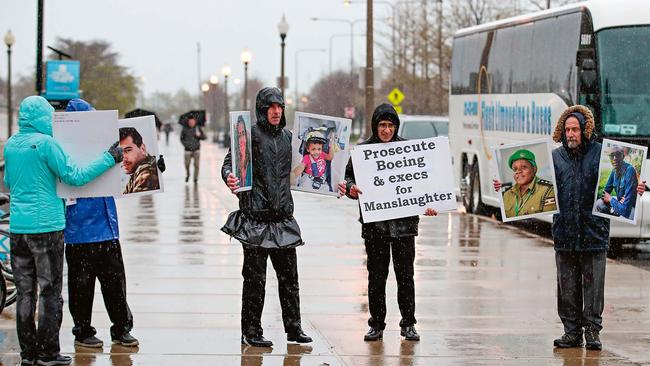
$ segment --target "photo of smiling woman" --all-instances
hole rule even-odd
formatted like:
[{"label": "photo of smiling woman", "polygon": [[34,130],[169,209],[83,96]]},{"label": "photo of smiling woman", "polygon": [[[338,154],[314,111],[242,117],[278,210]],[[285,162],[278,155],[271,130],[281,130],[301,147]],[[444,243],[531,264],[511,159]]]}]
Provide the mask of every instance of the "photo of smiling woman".
[{"label": "photo of smiling woman", "polygon": [[556,194],[554,172],[549,145],[548,141],[538,141],[533,143],[517,144],[500,147],[495,153],[499,175],[498,180],[502,183],[501,209],[504,222],[533,217],[542,214],[550,214],[558,211],[558,206],[556,200]]},{"label": "photo of smiling woman", "polygon": [[231,136],[232,158],[232,165],[234,168],[234,174],[239,180],[240,188],[235,192],[250,190],[252,186],[252,160],[251,153],[250,112],[246,111],[236,111],[230,113]]}]

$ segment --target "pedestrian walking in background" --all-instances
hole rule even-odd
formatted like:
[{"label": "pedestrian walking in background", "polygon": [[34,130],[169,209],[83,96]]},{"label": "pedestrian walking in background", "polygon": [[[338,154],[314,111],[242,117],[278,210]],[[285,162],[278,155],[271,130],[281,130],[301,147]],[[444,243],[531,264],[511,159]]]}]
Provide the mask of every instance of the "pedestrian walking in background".
[{"label": "pedestrian walking in background", "polygon": [[[364,341],[378,341],[383,339],[383,332],[386,326],[386,296],[385,291],[392,251],[393,263],[398,289],[398,304],[402,318],[399,324],[401,328],[400,334],[407,340],[419,341],[420,337],[415,328],[416,321],[415,314],[415,287],[414,278],[415,238],[418,234],[419,216],[408,217],[376,222],[366,223],[360,218],[362,225],[362,236],[364,240],[367,256],[368,284],[368,294],[370,317],[368,321],[370,328],[364,337]],[[381,104],[374,111],[371,122],[372,136],[358,145],[405,141],[396,132],[399,127],[400,121],[397,112],[390,104]],[[352,160],[351,158],[346,166],[345,180],[338,185],[339,195],[345,195],[353,199],[358,199],[361,189],[356,184]],[[434,216],[438,214],[435,210],[428,208],[424,214],[428,216]]]},{"label": "pedestrian walking in background", "polygon": [[[19,132],[9,139],[4,147],[5,165],[4,183],[11,193],[10,210],[11,260],[17,293],[16,314],[17,332],[21,350],[21,364],[64,365],[71,363],[71,358],[60,354],[59,332],[62,319],[63,300],[61,295],[64,248],[65,209],[63,200],[56,196],[56,183],[59,179],[67,184],[78,186],[88,183],[122,160],[122,152],[117,142],[84,168],[77,167],[60,145],[52,136],[52,117],[54,108],[41,96],[30,96],[21,102],[19,110]],[[34,324],[37,301],[37,285],[40,292],[38,299],[38,327]]]},{"label": "pedestrian walking in background", "polygon": [[[66,212],[66,226],[64,231],[65,251],[68,270],[68,304],[74,323],[72,332],[75,337],[74,345],[101,349],[103,342],[95,336],[96,330],[91,324],[95,285],[96,280],[99,280],[105,306],[112,324],[110,331],[112,342],[124,346],[137,346],[140,342],[129,333],[133,327],[133,318],[127,302],[125,271],[119,238],[119,227],[114,197],[100,197],[96,198],[78,198],[69,202]],[[68,103],[66,111],[70,112],[95,110],[90,104],[81,99],[73,99]]]},{"label": "pedestrian walking in background", "polygon": [[165,139],[167,147],[169,144],[169,136],[172,131],[173,131],[173,127],[171,123],[165,123],[163,127],[163,130],[165,134]]},{"label": "pedestrian walking in background", "polygon": [[191,117],[183,125],[183,127],[180,138],[185,150],[184,156],[184,160],[186,172],[186,176],[185,181],[188,182],[190,178],[190,165],[193,160],[194,172],[193,178],[195,185],[198,181],[200,156],[200,141],[206,139],[206,136],[200,126],[198,126],[195,118]]},{"label": "pedestrian walking in background", "polygon": [[[300,307],[296,247],[304,244],[301,236],[300,229],[293,215],[294,204],[290,189],[290,179],[292,155],[291,148],[291,132],[285,129],[286,121],[284,114],[285,105],[281,90],[267,87],[260,90],[257,95],[256,104],[257,123],[251,128],[253,165],[252,190],[237,193],[240,209],[230,214],[225,225],[221,230],[242,243],[244,255],[242,272],[243,280],[241,323],[241,343],[259,347],[270,347],[273,343],[263,337],[263,330],[261,326],[261,317],[264,305],[267,261],[269,257],[277,275],[283,322],[288,342],[308,343],[313,340],[305,334],[301,327]],[[239,188],[239,181],[233,173],[230,149],[224,160],[222,171],[223,180],[233,192]]]},{"label": "pedestrian walking in background", "polygon": [[[594,135],[595,121],[592,113],[586,106],[576,105],[565,110],[558,120],[553,136],[555,142],[561,142],[562,146],[553,150],[552,155],[558,192],[558,201],[560,212],[553,215],[552,233],[554,242],[557,276],[558,314],[564,326],[564,334],[559,338],[554,340],[554,346],[560,348],[583,347],[585,338],[587,349],[602,350],[602,345],[599,334],[602,329],[602,315],[604,307],[604,296],[605,274],[610,225],[609,219],[592,215],[595,193],[598,183],[599,161],[602,147]],[[636,186],[636,191],[640,196],[645,190],[645,181]],[[494,181],[494,187],[497,192],[501,187],[500,181]]]}]

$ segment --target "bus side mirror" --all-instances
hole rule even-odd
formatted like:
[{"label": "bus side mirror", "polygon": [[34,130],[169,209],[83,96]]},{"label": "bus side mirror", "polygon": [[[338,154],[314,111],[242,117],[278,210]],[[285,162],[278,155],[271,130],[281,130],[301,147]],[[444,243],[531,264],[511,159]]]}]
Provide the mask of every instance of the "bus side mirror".
[{"label": "bus side mirror", "polygon": [[597,77],[596,68],[594,60],[590,58],[582,59],[579,76],[580,78],[581,90],[586,93],[596,93]]}]

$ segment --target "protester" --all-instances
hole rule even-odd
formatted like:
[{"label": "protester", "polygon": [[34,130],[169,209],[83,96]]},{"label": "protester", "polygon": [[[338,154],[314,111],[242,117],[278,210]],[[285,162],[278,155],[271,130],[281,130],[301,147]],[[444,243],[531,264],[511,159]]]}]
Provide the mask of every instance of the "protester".
[{"label": "protester", "polygon": [[[59,179],[67,184],[78,186],[88,183],[122,160],[122,151],[117,142],[84,168],[77,167],[60,145],[52,136],[52,119],[54,108],[41,96],[29,96],[21,102],[19,110],[19,132],[9,139],[4,147],[5,167],[4,183],[11,193],[10,209],[11,261],[17,293],[16,314],[17,332],[21,350],[21,364],[64,365],[71,363],[71,357],[60,355],[59,333],[62,317],[63,300],[61,295],[64,247],[65,210],[63,201],[56,195],[56,183]],[[38,328],[35,323],[37,284],[40,291],[38,298]]]},{"label": "protester", "polygon": [[[592,215],[595,191],[599,180],[598,174],[601,145],[593,134],[595,124],[592,112],[586,106],[576,105],[565,110],[560,117],[553,135],[553,141],[563,144],[552,152],[556,181],[558,189],[558,201],[560,212],[554,215],[552,229],[554,243],[557,272],[558,298],[558,314],[564,326],[564,334],[559,338],[554,340],[554,346],[560,348],[583,347],[583,328],[587,349],[602,350],[599,334],[602,329],[602,315],[604,307],[604,288],[607,251],[609,243],[609,220],[604,218]],[[636,191],[640,196],[645,190],[645,181],[637,186]],[[494,187],[497,192],[501,187],[501,182],[494,180]]]},{"label": "protester", "polygon": [[160,159],[157,163],[155,156],[149,154],[140,133],[134,127],[125,127],[119,129],[120,146],[124,149],[124,158],[122,165],[124,172],[131,176],[123,193],[127,194],[161,189],[158,174],[157,165],[160,164]]},{"label": "protester", "polygon": [[[420,337],[415,328],[416,321],[415,314],[415,287],[414,278],[415,238],[418,234],[419,216],[408,217],[368,223],[364,223],[362,218],[358,221],[362,222],[362,231],[361,235],[364,240],[367,256],[368,284],[368,296],[370,316],[368,322],[370,329],[364,337],[364,341],[378,341],[383,339],[383,332],[386,326],[386,297],[385,290],[392,250],[393,260],[393,267],[397,281],[398,293],[398,304],[402,318],[399,324],[401,328],[400,334],[407,340],[414,341],[419,341]],[[358,145],[382,143],[406,140],[395,134],[399,127],[400,121],[397,113],[391,105],[385,103],[378,106],[374,111],[371,122],[372,136]],[[351,158],[346,167],[345,180],[338,184],[339,194],[354,199],[358,199],[362,188],[357,186]],[[429,207],[424,214],[428,216],[436,216],[437,212]]]},{"label": "protester", "polygon": [[[112,342],[124,346],[137,346],[140,342],[129,333],[133,327],[133,318],[127,302],[125,270],[121,250],[117,212],[114,197],[100,197],[96,198],[78,198],[71,201],[66,210],[66,226],[64,231],[65,251],[68,268],[68,287],[69,307],[74,323],[72,331],[75,337],[74,345],[101,349],[103,342],[95,336],[96,330],[91,324],[95,282],[99,280],[104,301],[112,326],[110,330]],[[95,110],[90,104],[81,99],[72,99],[65,110],[69,112]]]},{"label": "protester", "polygon": [[[251,128],[253,161],[252,190],[237,193],[240,210],[232,212],[221,230],[242,243],[244,255],[242,271],[243,281],[241,321],[241,343],[259,347],[270,347],[273,343],[263,337],[263,330],[261,326],[261,317],[264,305],[267,257],[270,258],[277,275],[279,292],[284,328],[289,342],[308,343],[313,340],[303,332],[301,325],[296,247],[304,244],[301,236],[300,229],[293,215],[293,200],[290,189],[290,177],[292,156],[291,149],[291,132],[285,129],[286,123],[284,113],[285,105],[281,90],[268,87],[260,90],[257,95],[256,104],[257,123]],[[233,192],[239,188],[239,181],[233,173],[231,150],[225,158],[222,170],[223,180]]]},{"label": "protester", "polygon": [[200,156],[200,141],[207,139],[201,127],[197,125],[197,121],[194,117],[190,117],[183,125],[183,127],[180,138],[185,150],[184,160],[186,172],[186,176],[185,181],[188,182],[190,178],[190,165],[193,159],[194,171],[194,184],[198,182]]},{"label": "protester", "polygon": [[635,190],[638,184],[637,173],[634,167],[630,164],[624,161],[625,154],[623,147],[614,145],[609,157],[613,168],[609,176],[604,188],[603,196],[597,200],[596,209],[600,212],[614,216],[618,216],[633,220],[637,198],[636,200]]},{"label": "protester", "polygon": [[508,160],[508,164],[513,172],[513,177],[515,184],[503,193],[503,200],[505,213],[508,218],[528,215],[557,210],[554,188],[552,183],[536,176],[538,169],[534,154],[529,150],[521,149],[514,152]]}]

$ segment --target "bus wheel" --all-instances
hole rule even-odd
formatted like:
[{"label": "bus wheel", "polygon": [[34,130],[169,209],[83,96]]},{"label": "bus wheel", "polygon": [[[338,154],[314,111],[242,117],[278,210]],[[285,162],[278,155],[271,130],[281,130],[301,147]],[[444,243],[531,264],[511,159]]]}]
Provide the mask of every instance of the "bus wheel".
[{"label": "bus wheel", "polygon": [[460,193],[463,205],[465,209],[465,212],[470,213],[472,212],[472,209],[470,196],[471,170],[472,172],[471,166],[464,160],[463,165],[462,171],[462,175],[460,179]]},{"label": "bus wheel", "polygon": [[472,165],[470,171],[470,180],[468,196],[469,202],[470,212],[476,214],[481,214],[484,210],[484,206],[482,202],[481,190],[480,185],[480,178],[478,162],[476,160]]}]

